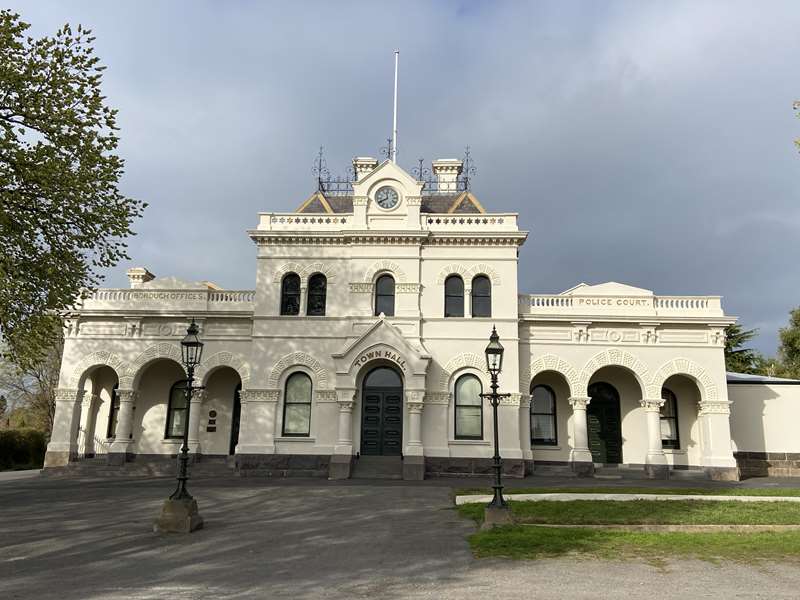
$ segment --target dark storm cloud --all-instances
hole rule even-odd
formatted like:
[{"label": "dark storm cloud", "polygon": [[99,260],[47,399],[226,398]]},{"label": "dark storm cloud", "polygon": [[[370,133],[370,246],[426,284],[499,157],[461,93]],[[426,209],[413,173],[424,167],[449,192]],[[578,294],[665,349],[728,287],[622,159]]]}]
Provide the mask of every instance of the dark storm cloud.
[{"label": "dark storm cloud", "polygon": [[459,157],[468,143],[479,166],[474,191],[490,211],[520,211],[522,225],[532,232],[520,259],[520,290],[555,293],[580,282],[616,280],[667,294],[722,294],[727,312],[762,330],[758,347],[773,353],[777,329],[800,299],[797,276],[800,159],[790,141],[800,133],[790,105],[800,92],[796,79],[800,6],[796,2],[440,3],[68,2],[12,2],[37,34],[49,33],[65,21],[92,26],[107,71],[105,87],[111,103],[120,109],[122,151],[127,161],[124,192],[150,202],[131,247],[132,261],[109,272],[108,285],[126,285],[125,268],[142,264],[160,275],[213,280],[230,289],[254,286],[254,249],[243,230],[256,226],[257,212],[293,210],[313,189],[311,166],[318,145],[324,144],[330,169],[343,173],[352,155],[377,154],[390,130],[392,50],[401,48],[399,162],[410,170],[418,158]]}]

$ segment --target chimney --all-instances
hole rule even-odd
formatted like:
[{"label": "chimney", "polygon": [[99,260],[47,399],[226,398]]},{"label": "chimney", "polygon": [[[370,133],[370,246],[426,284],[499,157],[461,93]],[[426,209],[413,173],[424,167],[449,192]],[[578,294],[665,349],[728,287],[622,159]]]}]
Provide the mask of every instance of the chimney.
[{"label": "chimney", "polygon": [[378,163],[377,159],[370,157],[355,157],[353,160],[353,164],[356,180],[356,181],[360,181],[377,167]]},{"label": "chimney", "polygon": [[131,288],[139,288],[141,285],[154,279],[155,275],[151,273],[148,269],[141,267],[127,269],[127,274]]},{"label": "chimney", "polygon": [[457,190],[457,180],[462,171],[463,165],[463,161],[459,159],[439,159],[432,162],[433,173],[437,178],[439,192],[451,192],[455,193]]}]

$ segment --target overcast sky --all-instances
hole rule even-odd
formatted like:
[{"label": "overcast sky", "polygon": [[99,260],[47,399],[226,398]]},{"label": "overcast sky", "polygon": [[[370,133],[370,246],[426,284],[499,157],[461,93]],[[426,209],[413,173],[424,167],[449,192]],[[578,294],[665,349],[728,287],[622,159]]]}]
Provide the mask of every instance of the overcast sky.
[{"label": "overcast sky", "polygon": [[315,188],[311,168],[319,145],[324,145],[330,171],[344,173],[353,155],[377,155],[390,134],[393,49],[401,49],[398,163],[410,170],[419,158],[460,157],[469,144],[478,170],[473,189],[488,211],[519,211],[522,227],[531,232],[520,259],[520,291],[555,294],[580,282],[619,281],[665,294],[720,294],[727,312],[761,331],[756,347],[772,354],[790,309],[800,304],[797,267],[800,243],[800,158],[791,141],[800,134],[791,101],[800,98],[800,2],[319,2],[10,2],[37,35],[50,34],[65,21],[94,29],[98,54],[108,67],[103,85],[111,105],[120,110],[121,152],[127,163],[122,192],[150,203],[129,248],[133,260],[110,271],[106,284],[127,287],[126,268],[144,265],[158,275],[211,280],[227,288],[253,288],[255,283],[255,247],[243,231],[257,224],[257,211],[293,211]]}]

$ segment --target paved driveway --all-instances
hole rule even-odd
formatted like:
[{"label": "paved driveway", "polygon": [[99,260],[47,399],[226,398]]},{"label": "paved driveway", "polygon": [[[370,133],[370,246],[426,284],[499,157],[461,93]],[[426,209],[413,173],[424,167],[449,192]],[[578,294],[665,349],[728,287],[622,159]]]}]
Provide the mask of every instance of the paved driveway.
[{"label": "paved driveway", "polygon": [[565,558],[542,561],[477,561],[470,556],[465,537],[474,529],[451,509],[450,489],[443,482],[362,484],[316,481],[200,480],[190,483],[206,522],[206,528],[189,536],[153,534],[150,526],[163,498],[172,491],[172,480],[56,480],[39,479],[0,482],[0,598],[74,599],[125,598],[427,598],[437,599],[537,598],[676,598],[796,598],[800,583],[800,569],[795,565],[769,565],[756,568],[682,561],[658,567],[636,562],[590,561]]}]

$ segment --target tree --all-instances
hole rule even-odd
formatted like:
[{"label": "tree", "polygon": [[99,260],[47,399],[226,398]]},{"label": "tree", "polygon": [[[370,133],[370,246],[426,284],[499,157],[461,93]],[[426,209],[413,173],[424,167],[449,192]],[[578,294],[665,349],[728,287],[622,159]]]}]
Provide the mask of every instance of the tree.
[{"label": "tree", "polygon": [[790,312],[790,317],[788,326],[780,329],[779,334],[780,343],[778,351],[781,366],[780,373],[783,377],[800,378],[800,306]]},{"label": "tree", "polygon": [[67,24],[52,37],[33,38],[25,35],[30,26],[9,10],[0,10],[0,330],[9,356],[26,371],[47,355],[57,338],[60,312],[73,306],[82,289],[95,287],[101,280],[100,272],[127,258],[125,239],[134,233],[129,229],[134,219],[140,217],[146,204],[119,193],[118,183],[123,171],[123,160],[115,153],[118,143],[116,119],[117,111],[107,106],[100,89],[103,67],[94,53],[91,32],[78,26],[76,33]]},{"label": "tree", "polygon": [[60,326],[58,331],[50,333],[47,337],[55,337],[56,341],[38,360],[28,360],[24,367],[7,360],[0,361],[0,388],[14,410],[8,413],[9,423],[15,426],[27,426],[42,430],[49,434],[52,428],[55,411],[55,393],[58,383],[63,345],[63,337],[59,336]]},{"label": "tree", "polygon": [[754,374],[763,374],[765,370],[767,361],[759,352],[744,346],[757,335],[758,329],[745,330],[740,324],[732,324],[725,328],[725,356],[726,370],[730,372]]}]

